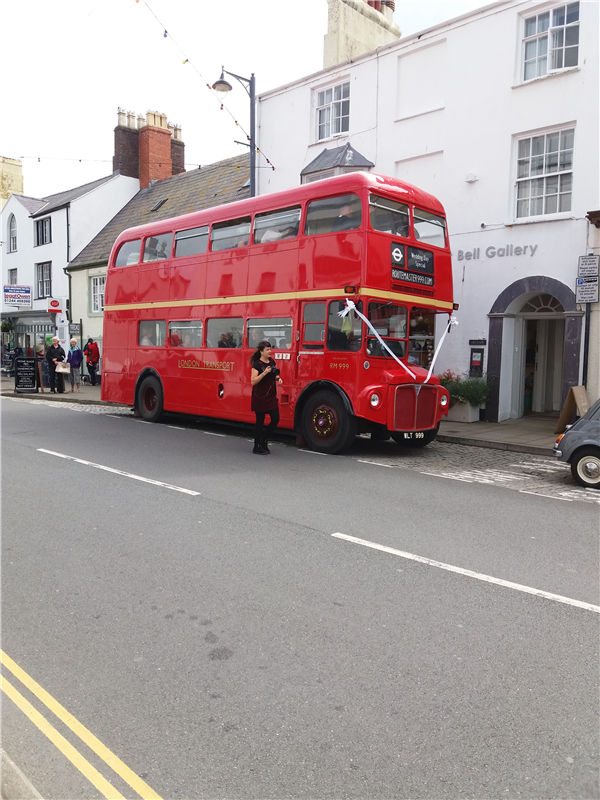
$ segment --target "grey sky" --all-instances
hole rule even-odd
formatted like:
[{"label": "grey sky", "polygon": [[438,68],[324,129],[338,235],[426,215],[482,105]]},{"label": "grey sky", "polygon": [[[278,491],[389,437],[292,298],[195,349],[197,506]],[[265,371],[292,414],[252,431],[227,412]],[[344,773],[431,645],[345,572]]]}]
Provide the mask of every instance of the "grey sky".
[{"label": "grey sky", "polygon": [[[180,124],[186,148],[186,169],[244,152],[234,141],[244,136],[205,86],[219,78],[221,66],[246,77],[255,72],[258,93],[322,69],[323,38],[327,25],[327,0],[116,0],[4,0],[0,5],[0,70],[3,80],[4,111],[0,145],[0,155],[22,159],[26,194],[38,197],[68,189],[112,172],[113,134],[118,106],[143,114],[149,109],[165,113],[169,121]],[[405,36],[487,4],[474,0],[396,0],[395,20]],[[248,98],[238,83],[226,102],[236,119],[248,130]]]}]

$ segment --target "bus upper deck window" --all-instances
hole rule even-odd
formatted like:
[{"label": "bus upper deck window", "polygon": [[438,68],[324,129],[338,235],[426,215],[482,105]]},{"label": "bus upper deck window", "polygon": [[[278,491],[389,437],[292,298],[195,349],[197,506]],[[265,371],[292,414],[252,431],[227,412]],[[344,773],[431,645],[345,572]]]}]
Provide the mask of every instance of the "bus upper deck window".
[{"label": "bus upper deck window", "polygon": [[440,247],[444,247],[446,243],[446,237],[445,233],[446,227],[446,223],[444,218],[422,209],[414,208],[413,213],[415,236],[418,240],[424,244]]},{"label": "bus upper deck window", "polygon": [[298,235],[301,211],[300,206],[291,208],[282,209],[262,214],[257,214],[255,218],[254,229],[254,243],[265,243],[286,239],[294,238]]},{"label": "bus upper deck window", "polygon": [[172,233],[168,233],[149,237],[145,240],[143,262],[148,262],[167,259],[170,257],[172,237]]},{"label": "bus upper deck window", "polygon": [[208,226],[202,226],[196,228],[180,231],[175,234],[175,258],[202,254],[207,251],[208,243]]},{"label": "bus upper deck window", "polygon": [[397,236],[406,238],[409,234],[409,210],[407,205],[372,193],[369,197],[370,224],[372,229]]},{"label": "bus upper deck window", "polygon": [[211,249],[213,252],[240,247],[246,247],[249,243],[251,217],[246,217],[239,219],[213,224],[211,234]]},{"label": "bus upper deck window", "polygon": [[115,267],[123,267],[138,263],[139,261],[141,246],[141,239],[123,243],[118,251],[115,263]]},{"label": "bus upper deck window", "polygon": [[312,201],[308,205],[305,231],[306,235],[311,235],[352,230],[359,228],[362,220],[361,202],[359,196],[352,194]]}]

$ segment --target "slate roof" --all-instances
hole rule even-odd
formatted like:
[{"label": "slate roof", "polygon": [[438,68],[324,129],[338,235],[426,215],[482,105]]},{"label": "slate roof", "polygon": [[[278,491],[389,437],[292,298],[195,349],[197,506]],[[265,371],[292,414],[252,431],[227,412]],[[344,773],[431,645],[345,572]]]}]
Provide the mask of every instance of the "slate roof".
[{"label": "slate roof", "polygon": [[47,201],[43,199],[40,199],[18,194],[12,194],[26,209],[31,215],[37,211],[46,204]]},{"label": "slate roof", "polygon": [[110,175],[105,177],[72,189],[43,198],[45,204],[30,216],[33,217],[49,213],[68,204],[74,200],[86,194],[96,188],[111,180],[117,173],[114,172]]},{"label": "slate roof", "polygon": [[[69,268],[87,265],[108,263],[111,249],[118,235],[128,228],[248,198],[250,189],[246,185],[249,178],[249,155],[245,154],[231,158],[188,172],[159,181],[137,193],[100,232],[69,264]],[[168,200],[156,211],[151,210],[158,202],[164,199]]]},{"label": "slate roof", "polygon": [[302,170],[301,175],[308,174],[337,167],[341,167],[350,169],[358,167],[372,167],[375,165],[367,159],[349,144],[339,147],[330,149],[325,148],[319,155]]}]

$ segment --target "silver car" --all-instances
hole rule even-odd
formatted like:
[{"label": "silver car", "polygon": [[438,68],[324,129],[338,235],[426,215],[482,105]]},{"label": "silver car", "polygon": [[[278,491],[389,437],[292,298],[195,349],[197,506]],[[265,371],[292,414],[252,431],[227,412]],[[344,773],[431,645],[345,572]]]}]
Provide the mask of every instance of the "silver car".
[{"label": "silver car", "polygon": [[558,437],[553,449],[554,454],[562,461],[568,462],[571,466],[572,477],[581,485],[590,488],[600,489],[600,399],[593,404],[586,414],[576,421],[573,426],[568,426],[565,432]]}]

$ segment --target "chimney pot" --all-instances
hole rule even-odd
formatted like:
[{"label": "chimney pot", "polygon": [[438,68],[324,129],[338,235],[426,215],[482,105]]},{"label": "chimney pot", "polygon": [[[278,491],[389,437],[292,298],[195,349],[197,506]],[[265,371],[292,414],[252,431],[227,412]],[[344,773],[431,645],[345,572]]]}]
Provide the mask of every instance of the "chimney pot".
[{"label": "chimney pot", "polygon": [[125,110],[120,107],[118,107],[118,126],[126,126],[126,114]]}]

